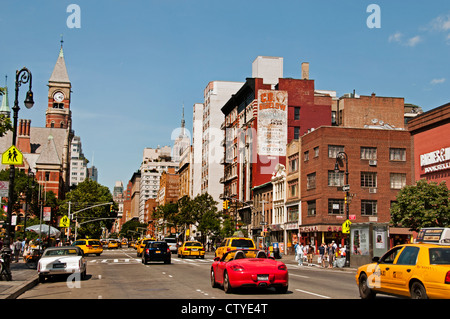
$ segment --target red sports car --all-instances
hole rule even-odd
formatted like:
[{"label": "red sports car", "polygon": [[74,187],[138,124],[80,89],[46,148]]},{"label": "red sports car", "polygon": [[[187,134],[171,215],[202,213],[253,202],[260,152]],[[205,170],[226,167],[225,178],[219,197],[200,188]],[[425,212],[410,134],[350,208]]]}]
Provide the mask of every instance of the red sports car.
[{"label": "red sports car", "polygon": [[275,287],[276,291],[280,293],[286,293],[288,289],[288,273],[286,265],[282,261],[277,261],[271,257],[268,258],[264,251],[250,249],[246,250],[233,250],[226,253],[221,257],[216,257],[211,267],[211,284],[213,288],[223,285],[225,293],[230,293],[234,288],[253,287],[257,287],[264,288]]}]

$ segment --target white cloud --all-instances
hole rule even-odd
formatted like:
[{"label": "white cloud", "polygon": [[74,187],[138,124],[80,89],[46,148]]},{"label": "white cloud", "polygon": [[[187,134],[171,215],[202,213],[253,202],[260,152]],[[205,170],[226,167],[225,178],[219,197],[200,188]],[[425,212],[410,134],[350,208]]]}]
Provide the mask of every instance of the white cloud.
[{"label": "white cloud", "polygon": [[401,32],[397,32],[389,36],[388,41],[392,43],[398,43],[404,46],[414,47],[415,46],[419,43],[423,41],[423,39],[422,37],[418,35],[411,38],[407,39],[404,40],[404,36]]},{"label": "white cloud", "polygon": [[446,32],[450,30],[450,12],[449,14],[443,15],[441,15],[437,17],[430,22],[431,29],[434,30]]},{"label": "white cloud", "polygon": [[444,83],[446,80],[445,78],[442,78],[438,79],[434,79],[429,83],[433,85]]}]

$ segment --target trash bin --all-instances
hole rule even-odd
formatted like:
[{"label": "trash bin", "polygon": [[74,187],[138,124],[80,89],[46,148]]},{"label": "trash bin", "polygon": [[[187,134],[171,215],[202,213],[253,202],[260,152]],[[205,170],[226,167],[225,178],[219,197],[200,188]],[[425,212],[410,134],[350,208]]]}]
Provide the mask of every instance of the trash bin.
[{"label": "trash bin", "polygon": [[337,258],[336,261],[336,266],[339,268],[343,268],[345,265],[346,258],[344,257],[340,257],[342,258]]}]

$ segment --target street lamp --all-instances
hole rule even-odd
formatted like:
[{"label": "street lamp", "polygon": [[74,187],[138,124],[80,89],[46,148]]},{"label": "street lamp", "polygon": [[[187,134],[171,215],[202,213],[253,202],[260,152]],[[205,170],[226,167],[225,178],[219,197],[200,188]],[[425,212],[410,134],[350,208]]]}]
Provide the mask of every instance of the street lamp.
[{"label": "street lamp", "polygon": [[[340,169],[340,163],[345,160],[345,182],[344,189],[346,193],[345,198],[346,216],[346,220],[349,220],[349,204],[348,202],[350,193],[349,192],[349,184],[348,178],[349,174],[348,167],[348,155],[344,152],[339,152],[336,157],[336,160],[334,170],[335,173],[339,173]],[[346,241],[346,257],[345,266],[350,267],[350,232],[347,236]]]},{"label": "street lamp", "polygon": [[[16,70],[15,87],[15,96],[14,105],[12,109],[14,111],[13,120],[14,120],[12,145],[15,146],[16,144],[18,113],[20,109],[18,99],[19,91],[19,87],[23,84],[29,83],[29,89],[26,94],[26,98],[24,102],[25,105],[29,110],[34,104],[32,88],[32,73],[25,67],[20,70]],[[9,186],[8,207],[6,225],[6,232],[3,246],[2,251],[10,256],[11,256],[11,251],[10,247],[11,241],[11,219],[13,210],[14,196],[14,188],[15,170],[14,165],[10,165]]]}]

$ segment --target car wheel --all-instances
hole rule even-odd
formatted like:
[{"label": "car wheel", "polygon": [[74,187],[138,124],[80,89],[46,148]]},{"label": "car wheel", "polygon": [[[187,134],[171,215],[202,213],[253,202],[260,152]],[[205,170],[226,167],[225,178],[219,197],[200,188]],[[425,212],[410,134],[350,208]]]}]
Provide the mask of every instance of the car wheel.
[{"label": "car wheel", "polygon": [[85,280],[86,279],[87,269],[85,269],[81,274],[81,280]]},{"label": "car wheel", "polygon": [[420,282],[414,282],[411,286],[410,290],[411,298],[412,299],[428,299],[425,288]]},{"label": "car wheel", "polygon": [[276,287],[276,292],[282,294],[286,294],[288,290],[288,286],[284,286],[282,287]]},{"label": "car wheel", "polygon": [[375,296],[376,295],[374,291],[368,286],[368,282],[367,275],[364,273],[362,273],[359,278],[359,284],[358,288],[359,288],[360,297],[363,299],[373,299]]},{"label": "car wheel", "polygon": [[223,283],[225,293],[227,293],[227,294],[232,292],[233,288],[231,286],[227,272],[225,272],[224,275],[224,285]]},{"label": "car wheel", "polygon": [[217,288],[218,286],[218,285],[215,279],[215,274],[214,269],[211,269],[211,284],[212,288]]},{"label": "car wheel", "polygon": [[39,283],[44,283],[45,281],[45,276],[41,275],[39,275]]}]

